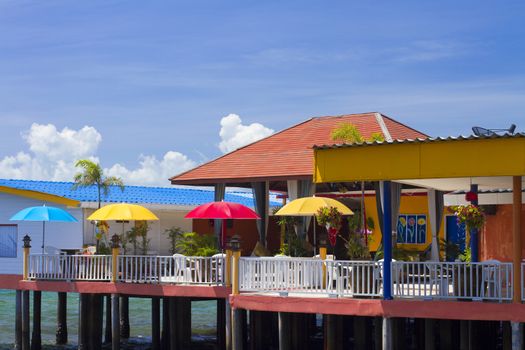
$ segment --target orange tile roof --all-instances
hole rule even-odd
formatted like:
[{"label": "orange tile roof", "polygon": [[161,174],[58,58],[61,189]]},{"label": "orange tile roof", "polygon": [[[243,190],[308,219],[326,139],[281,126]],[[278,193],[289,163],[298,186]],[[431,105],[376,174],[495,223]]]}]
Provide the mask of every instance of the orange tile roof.
[{"label": "orange tile roof", "polygon": [[424,138],[428,136],[379,113],[363,113],[350,115],[318,117],[310,119],[258,141],[238,149],[188,171],[171,178],[172,184],[208,184],[225,182],[232,183],[240,183],[261,180],[283,180],[288,179],[311,178],[313,173],[313,145],[334,144],[330,137],[331,131],[342,123],[351,123],[356,126],[362,135],[367,139],[372,133],[383,132],[378,119],[382,120],[392,139],[405,139]]}]

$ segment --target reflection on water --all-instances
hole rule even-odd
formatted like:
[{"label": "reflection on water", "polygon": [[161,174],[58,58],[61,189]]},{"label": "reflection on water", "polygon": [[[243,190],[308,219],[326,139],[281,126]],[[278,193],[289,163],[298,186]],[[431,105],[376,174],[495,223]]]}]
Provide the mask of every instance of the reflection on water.
[{"label": "reflection on water", "polygon": [[[68,319],[68,331],[70,346],[54,346],[55,339],[56,323],[57,293],[49,292],[42,292],[42,341],[45,349],[76,349],[78,337],[77,333],[78,325],[78,293],[68,293],[67,315]],[[130,298],[130,322],[131,338],[127,346],[123,344],[122,349],[148,349],[150,344],[151,324],[151,301],[147,298]],[[192,340],[202,345],[198,348],[210,348],[206,345],[214,341],[216,325],[216,301],[197,301],[192,303],[192,327],[193,333]],[[15,325],[15,291],[0,290],[0,349],[13,349]]]}]

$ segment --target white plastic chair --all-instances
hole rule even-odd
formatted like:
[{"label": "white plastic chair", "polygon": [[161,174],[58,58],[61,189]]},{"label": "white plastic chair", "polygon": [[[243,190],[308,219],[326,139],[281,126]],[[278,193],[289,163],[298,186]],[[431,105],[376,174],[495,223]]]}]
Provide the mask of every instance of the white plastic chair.
[{"label": "white plastic chair", "polygon": [[429,274],[430,292],[431,295],[435,287],[436,288],[438,297],[449,297],[449,275],[448,271],[441,266],[437,264],[433,263],[426,263],[425,266]]},{"label": "white plastic chair", "polygon": [[497,298],[501,300],[502,295],[502,291],[501,264],[500,260],[486,260],[481,263],[482,267],[481,282],[482,280],[481,287],[480,296],[481,298],[490,297]]}]

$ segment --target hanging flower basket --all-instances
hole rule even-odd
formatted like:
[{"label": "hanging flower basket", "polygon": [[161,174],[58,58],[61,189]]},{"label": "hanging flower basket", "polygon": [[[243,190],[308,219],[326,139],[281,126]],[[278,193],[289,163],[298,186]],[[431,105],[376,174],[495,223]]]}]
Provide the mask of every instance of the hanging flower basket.
[{"label": "hanging flower basket", "polygon": [[479,206],[470,204],[468,205],[455,206],[451,208],[454,212],[457,217],[458,223],[465,224],[468,228],[473,229],[478,229],[478,230],[482,228],[485,222],[485,216],[482,210]]},{"label": "hanging flower basket", "polygon": [[326,227],[328,234],[328,238],[332,246],[335,246],[337,238],[337,234],[341,227],[342,216],[340,212],[334,207],[323,207],[318,210],[316,214],[316,218],[318,223]]}]

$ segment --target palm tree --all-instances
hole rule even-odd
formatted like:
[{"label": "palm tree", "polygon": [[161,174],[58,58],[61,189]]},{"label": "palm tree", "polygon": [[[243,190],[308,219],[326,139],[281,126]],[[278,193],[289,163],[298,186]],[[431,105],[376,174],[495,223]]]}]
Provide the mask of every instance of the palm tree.
[{"label": "palm tree", "polygon": [[[98,208],[101,208],[101,194],[107,195],[111,186],[116,186],[120,187],[121,191],[124,191],[124,184],[121,178],[111,176],[106,178],[103,173],[103,170],[99,164],[87,159],[82,159],[75,162],[75,167],[83,169],[82,171],[74,175],[74,182],[73,189],[76,189],[80,187],[89,187],[95,185],[97,186],[97,192]],[[106,316],[105,339],[106,343],[110,343],[112,338],[111,323],[111,300],[109,296],[106,296]],[[98,252],[100,240],[97,236],[97,250]]]},{"label": "palm tree", "polygon": [[104,177],[103,170],[99,164],[87,159],[82,159],[75,162],[75,167],[80,167],[83,171],[76,174],[75,173],[73,189],[76,189],[80,187],[89,187],[95,185],[97,186],[98,209],[101,207],[101,195],[102,193],[107,196],[111,186],[118,186],[123,192],[125,187],[122,179],[114,176]]}]

